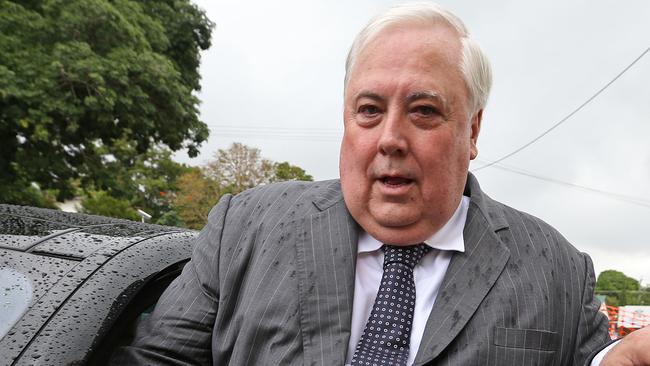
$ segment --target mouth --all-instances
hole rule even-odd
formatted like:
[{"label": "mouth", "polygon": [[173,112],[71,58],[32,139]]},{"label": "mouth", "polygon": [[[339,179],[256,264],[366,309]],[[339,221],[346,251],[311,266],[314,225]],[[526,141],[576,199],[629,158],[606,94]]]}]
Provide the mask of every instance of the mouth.
[{"label": "mouth", "polygon": [[409,185],[413,183],[414,181],[415,180],[409,178],[396,175],[381,175],[378,180],[384,185],[392,188],[396,188]]}]

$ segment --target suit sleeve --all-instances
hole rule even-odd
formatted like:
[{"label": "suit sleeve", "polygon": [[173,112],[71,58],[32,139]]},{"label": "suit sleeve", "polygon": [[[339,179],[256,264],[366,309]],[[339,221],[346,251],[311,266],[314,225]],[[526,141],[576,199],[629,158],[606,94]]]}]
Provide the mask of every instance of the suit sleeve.
[{"label": "suit sleeve", "polygon": [[220,245],[225,218],[232,196],[227,195],[212,209],[208,217],[208,222],[197,238],[191,260],[184,268],[180,276],[173,281],[161,296],[152,314],[138,326],[134,340],[130,346],[121,348],[110,361],[112,365],[208,365],[212,363],[211,347],[213,327],[218,308],[219,294],[219,257]]},{"label": "suit sleeve", "polygon": [[576,337],[576,346],[573,363],[575,365],[590,365],[592,358],[603,348],[610,343],[608,328],[608,320],[606,316],[599,311],[600,303],[594,294],[595,280],[595,276],[591,259],[587,254],[582,253],[585,266],[585,276],[581,310]]}]

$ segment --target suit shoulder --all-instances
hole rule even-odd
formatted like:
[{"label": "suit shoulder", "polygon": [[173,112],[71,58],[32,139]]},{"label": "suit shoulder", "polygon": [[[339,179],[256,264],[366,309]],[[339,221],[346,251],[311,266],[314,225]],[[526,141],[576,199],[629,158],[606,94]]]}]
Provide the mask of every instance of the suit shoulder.
[{"label": "suit shoulder", "polygon": [[[230,202],[229,216],[241,216],[249,219],[284,216],[289,218],[315,211],[319,200],[326,196],[338,193],[340,195],[340,186],[337,180],[312,182],[300,181],[288,181],[269,184],[252,188],[233,196]],[[267,215],[269,211],[273,211],[271,215]],[[237,211],[237,215],[232,214]]]},{"label": "suit shoulder", "polygon": [[560,250],[565,251],[569,254],[574,255],[581,255],[580,251],[567,240],[556,228],[537,216],[511,207],[497,201],[493,201],[496,207],[499,207],[503,213],[509,228],[513,235],[521,237],[521,241],[527,240],[533,242],[543,244],[556,250]]},{"label": "suit shoulder", "polygon": [[582,286],[587,275],[593,272],[591,260],[587,254],[583,253],[573,245],[556,229],[545,221],[531,214],[515,209],[504,204],[498,203],[503,211],[503,216],[507,222],[507,229],[496,232],[502,243],[506,245],[510,253],[511,259],[509,266],[517,266],[521,268],[538,268],[547,274],[546,280],[559,283],[568,278],[579,279],[576,286]]},{"label": "suit shoulder", "polygon": [[290,197],[299,198],[302,200],[316,200],[321,196],[331,191],[340,192],[340,185],[338,180],[327,180],[325,181],[285,181],[262,185],[246,190],[234,196],[233,200],[235,204],[240,201],[252,199],[267,200],[275,200],[279,197]]}]

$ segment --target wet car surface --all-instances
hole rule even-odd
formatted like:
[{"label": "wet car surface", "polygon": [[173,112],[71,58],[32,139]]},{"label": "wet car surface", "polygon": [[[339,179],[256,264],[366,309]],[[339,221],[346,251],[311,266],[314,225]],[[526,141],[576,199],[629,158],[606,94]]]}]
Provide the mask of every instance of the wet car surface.
[{"label": "wet car surface", "polygon": [[115,347],[129,343],[136,323],[148,314],[162,292],[179,273],[191,254],[192,244],[198,232],[177,228],[146,224],[97,216],[66,213],[58,211],[0,204],[0,365],[101,365],[106,363]]}]

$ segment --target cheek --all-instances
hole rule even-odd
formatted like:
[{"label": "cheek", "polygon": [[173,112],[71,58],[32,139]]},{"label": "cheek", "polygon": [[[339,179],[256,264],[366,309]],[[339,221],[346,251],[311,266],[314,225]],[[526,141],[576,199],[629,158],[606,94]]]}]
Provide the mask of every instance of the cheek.
[{"label": "cheek", "polygon": [[418,164],[424,177],[422,187],[422,198],[425,204],[433,204],[440,203],[441,199],[451,194],[455,190],[450,187],[455,187],[460,176],[465,177],[469,160],[469,145],[450,134],[449,136],[437,135],[436,138],[431,138],[426,141],[422,141],[420,148],[417,154]]},{"label": "cheek", "polygon": [[353,215],[353,216],[362,215],[368,210],[367,204],[369,200],[370,185],[369,187],[366,171],[368,166],[361,157],[362,146],[357,138],[352,138],[347,129],[342,140],[339,165],[340,169],[340,180],[346,206]]},{"label": "cheek", "polygon": [[354,187],[354,182],[359,180],[362,172],[359,162],[356,158],[359,154],[357,153],[358,148],[347,131],[346,131],[342,140],[339,165],[340,169],[340,176],[342,183],[350,188]]},{"label": "cheek", "polygon": [[340,166],[346,168],[365,172],[374,157],[376,150],[376,143],[373,143],[373,138],[371,134],[352,128],[346,129],[342,140],[340,162]]},{"label": "cheek", "polygon": [[449,129],[443,134],[437,135],[429,141],[429,145],[425,147],[426,151],[426,156],[430,158],[431,165],[436,169],[442,172],[454,172],[461,166],[469,162],[472,147],[469,135],[466,131],[455,129]]}]

